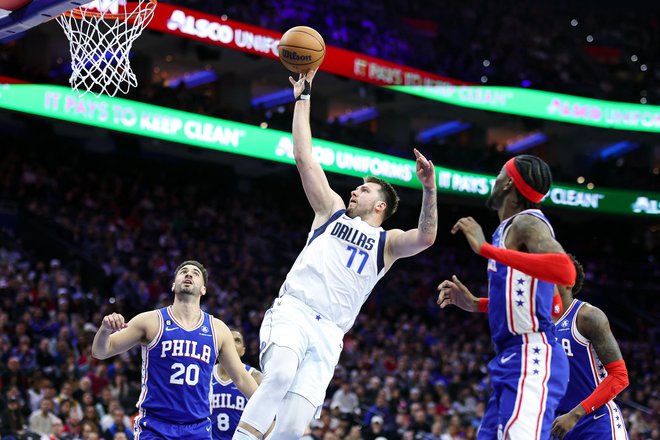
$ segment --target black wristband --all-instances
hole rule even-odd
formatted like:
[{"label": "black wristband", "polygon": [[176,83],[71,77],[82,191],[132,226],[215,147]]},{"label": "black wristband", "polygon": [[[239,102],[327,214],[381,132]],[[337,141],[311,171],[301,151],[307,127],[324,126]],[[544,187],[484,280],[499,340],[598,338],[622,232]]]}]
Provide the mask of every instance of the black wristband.
[{"label": "black wristband", "polygon": [[296,99],[297,100],[309,100],[311,96],[311,83],[305,79],[304,84],[304,88],[302,92]]}]

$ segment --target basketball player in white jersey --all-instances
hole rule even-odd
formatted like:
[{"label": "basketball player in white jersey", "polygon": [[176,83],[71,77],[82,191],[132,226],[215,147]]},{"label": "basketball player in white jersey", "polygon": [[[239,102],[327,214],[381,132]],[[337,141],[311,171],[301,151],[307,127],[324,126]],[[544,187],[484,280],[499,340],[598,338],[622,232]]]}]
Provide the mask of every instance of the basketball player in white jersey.
[{"label": "basketball player in white jersey", "polygon": [[275,427],[268,440],[299,439],[312,418],[320,416],[320,409],[342,349],[343,336],[351,328],[360,309],[377,282],[391,267],[397,259],[412,256],[431,246],[435,241],[437,225],[436,181],[433,164],[415,149],[416,174],[423,187],[423,201],[418,227],[407,231],[397,229],[386,231],[380,225],[397,209],[398,197],[391,185],[381,179],[369,177],[352,192],[347,207],[339,195],[332,190],[324,172],[312,153],[312,139],[309,121],[311,84],[316,71],[301,75],[297,82],[290,78],[296,99],[293,121],[293,142],[294,156],[306,195],[315,215],[306,244],[289,273],[273,305],[265,314],[260,333],[261,346],[260,358],[263,373],[262,384],[247,404],[233,440],[252,440],[261,438],[276,415]]},{"label": "basketball player in white jersey", "polygon": [[220,361],[238,389],[249,398],[257,387],[257,383],[242,363],[235,347],[232,333],[224,323],[201,310],[200,299],[205,294],[208,277],[207,271],[201,263],[192,260],[183,262],[177,267],[173,284],[174,302],[171,306],[139,314],[126,324],[123,315],[115,313],[105,316],[93,342],[92,355],[98,359],[105,359],[127,351],[138,344],[142,344],[142,390],[137,406],[139,410],[134,426],[136,440],[195,438],[211,440],[211,378],[216,359]]}]

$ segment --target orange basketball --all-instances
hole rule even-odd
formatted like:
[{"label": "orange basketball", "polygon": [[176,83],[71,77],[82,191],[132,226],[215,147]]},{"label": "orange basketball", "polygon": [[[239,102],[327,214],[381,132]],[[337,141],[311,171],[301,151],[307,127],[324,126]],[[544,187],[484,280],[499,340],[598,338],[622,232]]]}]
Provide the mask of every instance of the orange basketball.
[{"label": "orange basketball", "polygon": [[288,30],[281,38],[278,47],[278,51],[280,60],[288,70],[297,73],[303,73],[316,68],[322,63],[325,55],[325,44],[321,35],[315,30],[306,26],[297,26]]}]

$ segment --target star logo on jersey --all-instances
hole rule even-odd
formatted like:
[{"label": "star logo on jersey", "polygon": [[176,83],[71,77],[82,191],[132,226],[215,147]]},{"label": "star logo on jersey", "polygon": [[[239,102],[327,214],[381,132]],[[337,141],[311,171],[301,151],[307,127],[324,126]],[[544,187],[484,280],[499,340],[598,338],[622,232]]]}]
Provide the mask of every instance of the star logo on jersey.
[{"label": "star logo on jersey", "polygon": [[201,330],[203,333],[207,333],[209,332],[209,328],[207,326],[203,326],[202,325]]}]

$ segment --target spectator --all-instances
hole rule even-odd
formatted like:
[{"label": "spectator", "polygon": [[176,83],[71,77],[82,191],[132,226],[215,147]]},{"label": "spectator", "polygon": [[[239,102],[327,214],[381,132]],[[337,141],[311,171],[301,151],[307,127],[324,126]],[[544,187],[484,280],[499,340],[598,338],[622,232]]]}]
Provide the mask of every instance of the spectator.
[{"label": "spectator", "polygon": [[394,440],[394,437],[389,433],[387,433],[384,427],[384,420],[382,416],[378,415],[374,415],[371,419],[369,424],[367,428],[362,431],[362,436],[364,440],[375,440],[379,438],[383,438],[389,440]]},{"label": "spectator", "polygon": [[23,413],[20,400],[16,397],[9,397],[7,400],[7,408],[0,413],[0,438],[7,440],[15,439],[24,434],[27,426],[27,421]]},{"label": "spectator", "polygon": [[62,422],[52,411],[54,406],[53,401],[49,398],[43,398],[40,403],[40,409],[33,412],[32,413],[29,418],[29,429],[34,432],[47,436],[53,433],[52,426],[57,421]]},{"label": "spectator", "polygon": [[125,424],[125,414],[123,409],[119,408],[115,408],[113,412],[113,423],[105,431],[103,436],[105,440],[113,440],[116,434],[123,432],[129,440],[133,440],[133,432],[129,425]]},{"label": "spectator", "polygon": [[341,387],[334,393],[331,404],[331,407],[336,406],[341,413],[355,414],[359,414],[359,401],[357,395],[352,391],[350,382],[346,381],[341,382]]}]

